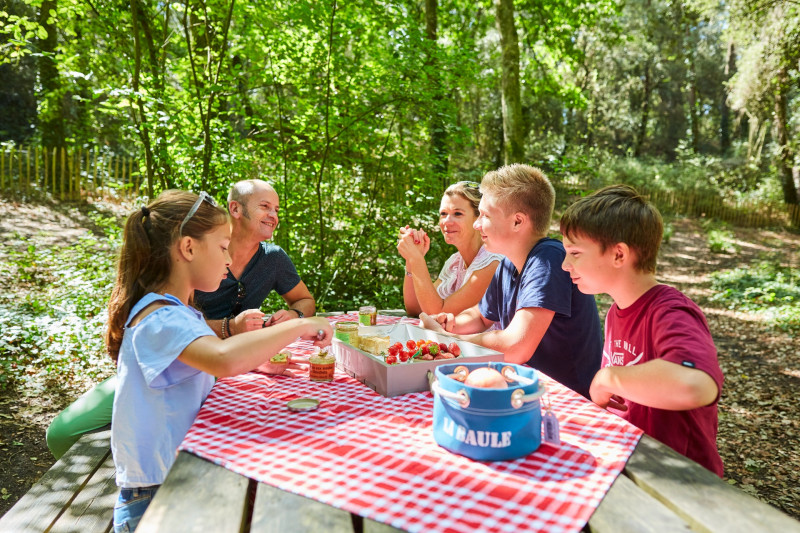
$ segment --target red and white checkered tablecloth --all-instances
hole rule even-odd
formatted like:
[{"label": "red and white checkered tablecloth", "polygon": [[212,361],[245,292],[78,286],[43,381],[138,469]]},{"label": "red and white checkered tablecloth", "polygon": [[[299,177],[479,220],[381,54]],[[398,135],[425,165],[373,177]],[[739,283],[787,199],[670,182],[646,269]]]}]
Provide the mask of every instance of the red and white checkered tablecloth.
[{"label": "red and white checkered tablecloth", "polygon": [[[332,383],[314,383],[301,373],[295,377],[271,376],[258,371],[218,381],[180,448],[250,478],[407,531],[473,532],[478,531],[580,531],[625,465],[641,435],[641,431],[543,375],[553,410],[559,417],[562,444],[558,447],[543,444],[537,451],[519,460],[481,463],[448,452],[436,444],[431,431],[433,396],[426,391],[387,399],[338,370]],[[287,401],[305,396],[320,399],[320,407],[314,411],[297,413],[287,410]],[[289,346],[295,354],[312,352],[310,343],[298,342]],[[382,316],[378,323],[396,323],[396,318]],[[352,314],[331,319],[353,320]]]}]

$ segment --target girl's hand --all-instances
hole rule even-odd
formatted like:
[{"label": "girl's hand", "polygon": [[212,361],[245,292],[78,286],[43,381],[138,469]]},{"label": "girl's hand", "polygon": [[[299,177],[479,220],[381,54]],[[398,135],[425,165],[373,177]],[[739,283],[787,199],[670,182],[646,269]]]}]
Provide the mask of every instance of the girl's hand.
[{"label": "girl's hand", "polygon": [[231,336],[232,335],[262,328],[264,313],[257,309],[250,309],[242,312],[229,322]]},{"label": "girl's hand", "polygon": [[301,338],[305,340],[312,340],[315,346],[324,347],[330,345],[333,337],[333,329],[329,321],[323,317],[310,317],[302,319],[307,325],[308,329],[305,333],[301,335]]}]

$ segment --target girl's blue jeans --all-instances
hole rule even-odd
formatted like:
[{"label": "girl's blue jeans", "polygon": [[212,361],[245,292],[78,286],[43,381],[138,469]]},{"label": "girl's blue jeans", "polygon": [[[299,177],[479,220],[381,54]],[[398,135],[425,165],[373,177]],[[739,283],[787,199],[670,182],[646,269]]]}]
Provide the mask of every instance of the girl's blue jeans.
[{"label": "girl's blue jeans", "polygon": [[114,508],[113,519],[113,527],[115,533],[130,533],[134,531],[138,525],[140,520],[159,487],[159,485],[154,486],[121,490]]}]

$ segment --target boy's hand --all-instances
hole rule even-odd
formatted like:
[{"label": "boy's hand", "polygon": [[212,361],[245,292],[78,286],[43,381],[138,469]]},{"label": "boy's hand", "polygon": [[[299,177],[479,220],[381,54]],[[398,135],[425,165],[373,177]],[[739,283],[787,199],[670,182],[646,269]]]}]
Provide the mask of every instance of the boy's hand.
[{"label": "boy's hand", "polygon": [[605,409],[611,408],[622,411],[627,411],[624,398],[610,391],[604,386],[612,371],[608,368],[601,368],[595,375],[590,386],[590,396],[592,401],[601,407]]},{"label": "boy's hand", "polygon": [[424,327],[433,331],[440,332],[452,332],[455,322],[455,316],[451,313],[440,313],[433,315],[428,315],[424,313],[420,313],[420,319]]}]

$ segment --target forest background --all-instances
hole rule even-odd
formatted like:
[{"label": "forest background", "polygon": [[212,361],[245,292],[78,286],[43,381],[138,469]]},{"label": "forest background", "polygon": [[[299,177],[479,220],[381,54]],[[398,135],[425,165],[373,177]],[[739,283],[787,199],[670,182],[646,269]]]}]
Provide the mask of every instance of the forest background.
[{"label": "forest background", "polygon": [[[790,0],[594,1],[499,0],[337,1],[300,0],[254,3],[219,0],[176,2],[84,0],[0,0],[0,138],[7,146],[78,149],[132,158],[137,194],[151,197],[164,188],[205,190],[223,199],[233,181],[256,176],[274,182],[282,198],[281,224],[275,239],[292,257],[322,309],[353,308],[365,302],[393,308],[401,304],[400,264],[392,260],[396,228],[409,223],[434,230],[440,193],[450,182],[475,179],[505,163],[524,162],[542,167],[556,184],[579,178],[582,192],[614,181],[669,190],[709,192],[723,198],[756,198],[790,207],[798,205],[795,163],[799,130],[800,5]],[[451,253],[439,239],[434,239],[433,264]]]},{"label": "forest background", "polygon": [[[274,240],[290,254],[322,310],[348,310],[367,303],[383,308],[402,307],[403,264],[395,251],[397,228],[409,223],[436,232],[438,203],[445,186],[459,180],[474,180],[505,163],[524,162],[542,167],[555,184],[561,205],[608,183],[627,182],[658,198],[697,194],[716,204],[760,205],[782,215],[776,224],[799,228],[797,153],[800,128],[800,6],[795,0],[559,0],[276,0],[272,2],[201,0],[168,3],[145,0],[0,0],[0,194],[16,202],[45,202],[57,222],[74,210],[93,231],[61,246],[21,230],[0,244],[2,287],[23,287],[26,296],[0,294],[0,390],[15,390],[39,372],[73,386],[108,374],[101,337],[119,237],[119,203],[108,210],[96,197],[124,198],[128,209],[167,188],[206,190],[222,201],[233,181],[255,177],[271,180],[281,196],[281,223]],[[734,255],[713,283],[720,305],[767,311],[767,320],[785,335],[800,332],[800,285],[794,260],[768,259],[736,269],[737,246],[731,227],[709,215],[708,208],[693,204],[682,213],[700,219],[711,250]],[[22,168],[44,151],[91,154],[95,161],[123,157],[130,169],[126,180],[115,181],[109,166],[89,170],[60,156],[42,160],[32,177]],[[76,166],[95,199],[64,206],[64,181],[56,195],[54,178]],[[452,250],[434,235],[429,263],[433,274]],[[782,507],[798,517],[796,486]],[[767,473],[761,465],[742,462],[742,469]],[[0,436],[0,445],[17,446],[13,438]],[[657,203],[668,216],[672,202]],[[267,309],[283,302],[277,299],[264,303]]]}]

